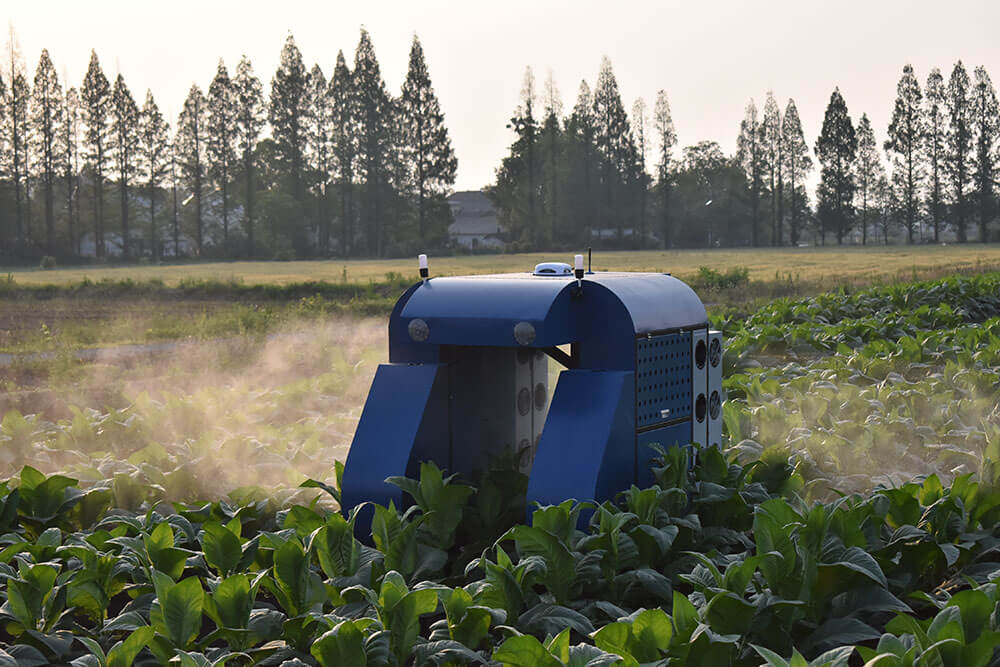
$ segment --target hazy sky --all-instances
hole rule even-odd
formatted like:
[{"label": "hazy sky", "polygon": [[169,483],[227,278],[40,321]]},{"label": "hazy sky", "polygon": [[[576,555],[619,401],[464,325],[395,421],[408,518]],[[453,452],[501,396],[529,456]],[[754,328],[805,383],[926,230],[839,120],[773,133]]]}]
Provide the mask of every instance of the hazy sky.
[{"label": "hazy sky", "polygon": [[922,86],[932,66],[940,67],[946,79],[955,61],[962,58],[969,72],[982,63],[1000,85],[1000,0],[842,0],[827,2],[800,0],[633,2],[556,1],[446,2],[437,0],[344,2],[242,1],[103,2],[6,0],[7,11],[30,74],[43,47],[48,48],[58,71],[79,86],[92,48],[96,48],[109,79],[120,69],[140,105],[148,87],[173,121],[193,81],[206,90],[221,56],[232,70],[242,53],[248,55],[267,90],[286,36],[291,30],[309,68],[317,62],[329,77],[341,48],[351,64],[361,25],[371,32],[382,73],[394,95],[404,79],[412,34],[419,35],[459,161],[456,189],[475,189],[489,183],[512,138],[505,125],[517,103],[525,66],[533,66],[540,85],[551,68],[568,114],[582,78],[593,85],[603,54],[611,59],[627,111],[639,95],[651,106],[658,90],[667,90],[681,147],[705,139],[717,140],[726,152],[732,152],[745,105],[752,96],[761,107],[767,91],[772,89],[783,109],[789,97],[796,99],[809,145],[813,146],[831,90],[839,85],[854,121],[865,111],[883,141],[903,63],[912,62]]}]

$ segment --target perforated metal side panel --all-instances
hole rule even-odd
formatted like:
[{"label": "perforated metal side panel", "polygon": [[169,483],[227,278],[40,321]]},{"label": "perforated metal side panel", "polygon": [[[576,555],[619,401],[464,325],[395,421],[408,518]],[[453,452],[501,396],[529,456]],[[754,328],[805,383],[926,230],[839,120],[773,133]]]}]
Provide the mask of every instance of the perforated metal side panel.
[{"label": "perforated metal side panel", "polygon": [[691,332],[683,332],[636,339],[636,380],[637,428],[648,427],[691,416],[691,375]]}]

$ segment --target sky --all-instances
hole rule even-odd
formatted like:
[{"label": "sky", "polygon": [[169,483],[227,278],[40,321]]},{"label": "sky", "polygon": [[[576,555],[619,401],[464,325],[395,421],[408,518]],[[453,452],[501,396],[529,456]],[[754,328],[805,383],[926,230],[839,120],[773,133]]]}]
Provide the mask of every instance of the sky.
[{"label": "sky", "polygon": [[340,49],[351,63],[362,25],[370,32],[387,86],[396,95],[405,77],[412,37],[419,36],[459,162],[455,190],[478,189],[490,183],[513,138],[506,125],[518,103],[525,67],[532,66],[540,87],[551,70],[568,115],[582,79],[593,86],[603,55],[611,60],[627,111],[639,96],[651,107],[659,90],[667,92],[678,136],[678,148],[711,139],[732,154],[746,103],[753,98],[761,108],[768,91],[773,91],[782,110],[790,97],[796,101],[808,143],[813,147],[832,90],[839,86],[854,121],[867,112],[880,143],[884,140],[903,64],[912,63],[922,87],[932,67],[940,67],[946,79],[959,58],[970,72],[980,64],[1000,83],[1000,0],[839,0],[678,1],[508,0],[497,2],[427,0],[346,2],[219,0],[157,2],[8,0],[6,13],[31,76],[42,48],[47,48],[61,77],[79,86],[94,48],[110,80],[120,71],[140,105],[149,87],[167,116],[174,121],[193,82],[207,90],[220,58],[233,70],[241,55],[247,54],[267,90],[287,34],[292,33],[309,69],[316,62],[329,77]]}]

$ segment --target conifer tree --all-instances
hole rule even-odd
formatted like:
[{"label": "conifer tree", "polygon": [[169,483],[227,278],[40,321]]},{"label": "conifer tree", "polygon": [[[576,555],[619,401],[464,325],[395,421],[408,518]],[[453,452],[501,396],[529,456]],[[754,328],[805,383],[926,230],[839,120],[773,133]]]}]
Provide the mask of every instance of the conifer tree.
[{"label": "conifer tree", "polygon": [[787,175],[789,183],[789,231],[790,243],[793,247],[798,245],[803,224],[800,213],[808,207],[804,199],[805,190],[802,186],[813,165],[808,146],[805,140],[797,108],[793,100],[789,99],[784,114],[781,127],[782,131],[782,155],[784,160],[783,173]]},{"label": "conifer tree", "polygon": [[737,141],[737,159],[743,168],[749,183],[751,210],[751,243],[753,247],[759,247],[759,205],[760,197],[763,187],[763,179],[766,166],[765,157],[765,150],[762,140],[761,124],[758,117],[758,110],[752,98],[747,105]]},{"label": "conifer tree", "polygon": [[514,132],[515,138],[497,173],[496,184],[489,189],[488,193],[497,209],[500,220],[507,229],[510,240],[518,247],[524,249],[536,247],[542,240],[541,218],[538,214],[538,192],[541,188],[541,162],[542,148],[539,142],[540,132],[535,112],[537,101],[534,76],[531,67],[526,67],[521,92],[521,100],[507,126]]},{"label": "conifer tree", "polygon": [[907,64],[897,85],[897,95],[884,149],[889,153],[893,166],[892,182],[898,191],[898,198],[901,204],[909,244],[914,242],[914,233],[918,220],[919,197],[920,185],[924,175],[923,165],[921,159],[921,149],[925,136],[925,122],[922,105],[922,95],[911,65]]},{"label": "conifer tree", "polygon": [[671,219],[669,209],[674,167],[673,150],[677,143],[677,138],[668,99],[664,90],[660,90],[657,94],[653,118],[655,137],[658,148],[658,160],[656,164],[657,174],[657,186],[660,190],[661,204],[661,231],[664,247],[668,249],[672,247],[673,237]]},{"label": "conifer tree", "polygon": [[994,193],[997,175],[997,160],[998,132],[1000,132],[1000,114],[996,91],[987,72],[984,67],[980,66],[974,70],[974,81],[971,99],[971,112],[975,146],[975,170],[974,177],[979,199],[979,240],[984,243],[989,242],[989,226],[994,214]]},{"label": "conifer tree", "polygon": [[209,87],[207,100],[206,153],[209,165],[209,174],[220,192],[222,201],[223,241],[226,256],[232,255],[229,239],[229,186],[233,169],[237,160],[236,153],[238,111],[238,103],[236,91],[224,62],[220,59],[215,77]]},{"label": "conifer tree", "polygon": [[79,217],[79,142],[81,115],[79,96],[76,88],[70,87],[65,92],[62,104],[62,123],[58,132],[58,158],[65,184],[66,206],[68,229],[68,242],[71,253],[79,253],[79,238],[77,232]]},{"label": "conifer tree", "polygon": [[32,109],[31,120],[33,127],[32,135],[37,143],[35,152],[38,157],[44,192],[46,247],[48,254],[55,254],[55,212],[54,191],[58,167],[57,134],[62,121],[63,102],[61,86],[47,50],[43,49],[35,74],[32,95]]},{"label": "conifer tree", "polygon": [[601,203],[603,213],[602,218],[616,228],[619,243],[623,242],[626,219],[626,204],[624,195],[627,187],[637,180],[636,166],[638,162],[636,146],[628,118],[621,100],[617,82],[609,59],[605,56],[602,61],[594,91],[595,144],[601,167],[600,172],[603,195]]},{"label": "conifer tree", "polygon": [[190,90],[178,119],[176,135],[178,165],[194,200],[195,206],[195,231],[196,252],[200,256],[203,250],[204,233],[202,209],[203,186],[206,174],[206,117],[207,113],[205,97],[197,85],[193,85]]},{"label": "conifer tree", "polygon": [[821,164],[821,182],[817,192],[821,237],[824,244],[827,230],[833,230],[839,246],[853,224],[853,201],[855,190],[853,167],[857,151],[857,136],[845,102],[837,87],[832,94],[826,110],[821,132],[816,145],[815,151]]},{"label": "conifer tree", "polygon": [[328,254],[331,233],[328,207],[329,185],[333,168],[333,132],[334,126],[330,101],[330,90],[324,74],[317,63],[309,72],[308,103],[306,121],[307,151],[307,162],[310,174],[309,182],[316,187],[317,219],[317,235],[319,250],[322,255]]},{"label": "conifer tree", "polygon": [[530,66],[525,69],[521,93],[521,100],[507,126],[515,135],[515,141],[511,144],[509,156],[505,157],[498,172],[496,184],[491,191],[491,197],[508,229],[511,239],[524,249],[537,247],[541,240],[541,226],[537,200],[540,169],[539,125],[536,118],[537,94],[533,72]]},{"label": "conifer tree", "polygon": [[946,91],[945,104],[949,123],[946,135],[946,151],[944,163],[946,173],[952,189],[952,209],[959,242],[967,242],[967,189],[970,183],[972,170],[973,124],[971,105],[971,84],[967,73],[962,62],[958,61],[953,68]]},{"label": "conifer tree", "polygon": [[776,246],[782,245],[782,236],[781,203],[783,198],[782,187],[782,169],[783,163],[782,146],[782,120],[779,108],[772,91],[768,91],[764,107],[763,116],[760,129],[764,166],[768,181],[768,187],[771,203],[771,245]]},{"label": "conifer tree", "polygon": [[639,227],[637,239],[638,247],[642,247],[646,241],[646,214],[649,177],[647,173],[646,162],[651,143],[650,138],[648,113],[645,101],[640,96],[634,103],[632,109],[632,132],[635,139],[638,161],[636,167],[639,178],[637,183],[639,215]]},{"label": "conifer tree", "polygon": [[10,170],[10,157],[8,153],[8,128],[7,124],[8,106],[8,102],[7,85],[3,75],[2,68],[0,68],[0,179],[9,180]]},{"label": "conifer tree", "polygon": [[363,196],[361,224],[365,233],[367,253],[376,256],[382,256],[384,237],[385,191],[391,184],[391,154],[393,149],[395,109],[382,77],[371,39],[367,31],[362,29],[355,55],[353,86],[356,102],[356,129],[358,136],[358,173],[360,177]]},{"label": "conifer tree", "polygon": [[111,87],[101,68],[96,52],[92,50],[90,62],[81,91],[81,96],[84,107],[84,117],[87,128],[85,135],[88,148],[87,159],[93,171],[94,187],[94,226],[96,253],[99,258],[105,256],[103,190],[105,169],[108,163],[110,148],[109,143],[110,135],[109,118],[111,111]]},{"label": "conifer tree", "polygon": [[946,152],[945,141],[947,126],[946,98],[948,94],[939,68],[933,68],[928,78],[925,90],[925,136],[923,144],[923,160],[928,169],[927,195],[928,203],[928,211],[932,221],[935,244],[939,241],[940,225],[942,218],[942,207],[944,195],[944,161]]},{"label": "conifer tree", "polygon": [[272,79],[269,112],[271,131],[282,166],[290,181],[292,195],[301,207],[304,203],[303,157],[306,143],[305,125],[308,108],[308,75],[300,52],[290,33],[282,50],[278,69]]},{"label": "conifer tree", "polygon": [[403,86],[399,103],[400,125],[403,130],[404,149],[411,166],[412,188],[415,192],[419,238],[421,242],[439,241],[445,236],[449,210],[444,200],[455,180],[457,162],[438,99],[433,89],[420,40],[414,35],[410,51],[408,71]]},{"label": "conifer tree", "polygon": [[178,133],[175,131],[174,135],[169,144],[169,154],[170,158],[169,175],[172,199],[172,234],[174,249],[174,258],[180,258],[180,228],[178,198],[178,188],[180,176],[180,169],[178,163],[179,148],[178,143]]},{"label": "conifer tree", "polygon": [[19,238],[25,242],[32,242],[34,238],[32,227],[33,220],[31,210],[32,199],[31,194],[33,161],[31,153],[33,148],[32,127],[30,120],[30,111],[31,91],[25,72],[21,69],[12,78],[9,98],[10,138],[10,147],[13,157],[13,173],[15,185]]},{"label": "conifer tree", "polygon": [[353,76],[348,67],[342,51],[339,51],[334,71],[330,81],[329,99],[332,122],[333,143],[336,177],[340,203],[340,250],[342,255],[349,256],[353,250],[354,240],[353,217],[354,219],[353,192],[355,165],[358,149],[357,117],[358,101],[354,89]]},{"label": "conifer tree", "polygon": [[517,135],[522,146],[521,150],[526,178],[524,184],[527,194],[527,214],[524,225],[528,231],[530,247],[537,248],[541,234],[537,203],[537,178],[538,174],[537,153],[537,143],[539,128],[535,114],[537,103],[537,93],[533,71],[530,66],[525,69],[521,94],[521,103],[510,124]]},{"label": "conifer tree", "polygon": [[882,233],[883,241],[883,245],[888,245],[888,235],[894,216],[894,212],[898,207],[895,198],[895,191],[891,186],[887,177],[883,176],[876,184],[875,193],[875,198],[878,208],[878,213],[877,224]]},{"label": "conifer tree", "polygon": [[599,197],[596,186],[598,167],[598,161],[595,146],[595,125],[592,94],[589,86],[584,79],[580,84],[577,98],[572,111],[566,122],[565,133],[567,144],[567,160],[569,174],[567,180],[567,195],[565,199],[571,220],[576,226],[577,239],[585,243],[589,242],[593,231],[598,225],[596,201]]},{"label": "conifer tree", "polygon": [[168,173],[170,153],[170,149],[168,133],[169,129],[155,101],[151,91],[147,90],[145,101],[139,119],[138,168],[148,189],[149,203],[151,255],[155,262],[161,255],[161,238],[156,219],[156,195],[158,187]]},{"label": "conifer tree", "polygon": [[122,256],[128,259],[131,255],[131,237],[129,225],[129,214],[128,201],[130,182],[136,171],[136,162],[139,137],[138,131],[139,111],[135,101],[125,83],[122,75],[118,74],[112,91],[112,145],[118,173],[121,214],[122,236]]},{"label": "conifer tree", "polygon": [[8,124],[7,139],[9,143],[10,163],[10,177],[14,185],[15,199],[16,237],[19,243],[30,238],[30,213],[25,213],[25,207],[28,203],[28,134],[29,130],[28,115],[28,107],[30,91],[16,35],[12,25],[9,26],[6,54],[9,89],[6,101],[6,115]]},{"label": "conifer tree", "polygon": [[862,234],[862,244],[867,245],[869,221],[872,211],[876,206],[878,185],[885,177],[885,171],[882,165],[872,126],[866,114],[863,114],[858,124],[857,131],[858,146],[855,171],[856,177],[856,196],[860,211]]},{"label": "conifer tree", "polygon": [[238,65],[233,83],[236,102],[236,142],[243,168],[245,195],[245,230],[247,237],[247,257],[253,257],[255,251],[254,242],[254,221],[255,187],[254,182],[256,162],[255,158],[257,142],[265,123],[264,101],[261,82],[254,74],[250,61],[244,54]]},{"label": "conifer tree", "polygon": [[560,239],[559,220],[559,203],[561,156],[563,141],[563,130],[560,119],[562,115],[562,102],[558,88],[551,70],[549,70],[545,81],[543,93],[543,105],[542,138],[545,148],[544,168],[547,173],[546,184],[545,203],[549,219],[549,235],[553,243],[558,243]]}]

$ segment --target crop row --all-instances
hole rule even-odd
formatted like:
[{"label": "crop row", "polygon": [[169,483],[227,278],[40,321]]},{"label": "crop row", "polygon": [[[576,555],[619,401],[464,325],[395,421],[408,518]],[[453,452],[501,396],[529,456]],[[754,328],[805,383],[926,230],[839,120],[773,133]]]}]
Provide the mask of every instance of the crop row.
[{"label": "crop row", "polygon": [[[659,664],[754,664],[799,652],[820,658],[813,663],[846,665],[856,643],[876,642],[886,664],[903,664],[903,654],[935,656],[946,664],[987,664],[1000,638],[996,608],[1000,575],[1000,541],[992,532],[1000,516],[1000,492],[964,474],[946,489],[937,478],[809,506],[795,498],[805,480],[784,458],[739,466],[713,448],[701,450],[692,466],[687,449],[670,448],[658,458],[655,487],[626,490],[613,504],[566,503],[535,509],[530,525],[506,525],[503,498],[522,481],[513,471],[493,473],[475,489],[444,477],[433,464],[422,465],[420,480],[394,479],[415,503],[403,513],[391,507],[371,507],[371,532],[356,525],[366,507],[345,515],[313,505],[272,512],[265,503],[188,505],[139,513],[111,509],[112,481],[81,490],[71,478],[23,469],[14,489],[3,489],[0,569],[6,601],[0,608],[6,657],[22,666],[72,662],[77,665],[266,663],[271,664],[370,665],[503,663],[508,665]],[[336,495],[338,487],[312,482]]]},{"label": "crop row", "polygon": [[[0,423],[0,464],[9,470],[38,459],[47,469],[73,471],[74,478],[25,467],[0,490],[0,664],[259,664],[380,665],[427,664],[585,665],[626,664],[845,665],[990,664],[1000,640],[1000,407],[1000,274],[774,303],[745,320],[727,323],[726,450],[673,448],[659,451],[652,488],[631,488],[603,505],[573,501],[533,509],[526,524],[525,479],[509,454],[478,480],[458,480],[425,463],[417,479],[391,479],[406,493],[406,507],[366,505],[339,513],[339,464],[328,482],[309,481],[297,490],[295,468],[311,469],[329,453],[330,426],[301,399],[321,388],[309,383],[275,392],[141,398],[126,411],[76,411],[74,418],[53,423],[11,412]],[[214,483],[222,496],[232,490],[234,461],[252,461],[274,470],[278,491],[265,498],[258,489],[240,488],[220,502],[192,502]],[[229,406],[250,401],[241,424],[217,419]],[[318,488],[330,492],[306,504],[294,504]]]}]

